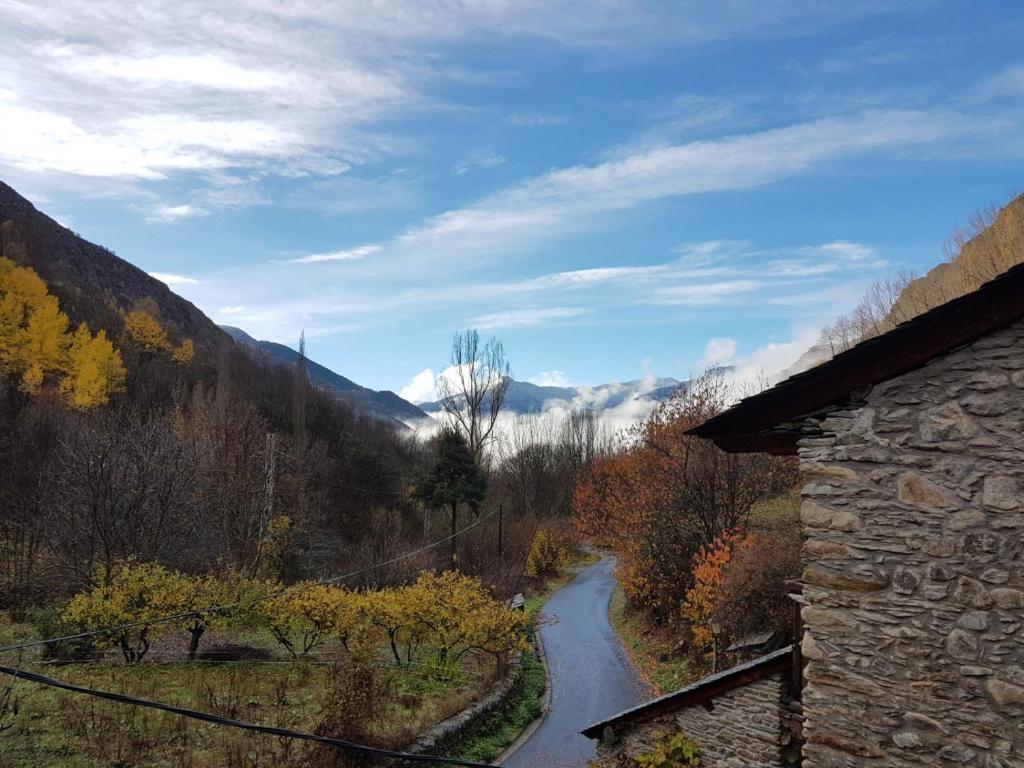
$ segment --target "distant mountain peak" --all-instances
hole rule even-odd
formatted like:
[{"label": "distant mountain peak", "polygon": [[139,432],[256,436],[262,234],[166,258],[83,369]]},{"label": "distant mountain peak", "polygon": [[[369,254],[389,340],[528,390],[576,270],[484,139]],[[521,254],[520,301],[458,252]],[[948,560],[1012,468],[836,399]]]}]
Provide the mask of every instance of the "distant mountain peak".
[{"label": "distant mountain peak", "polygon": [[[377,391],[364,387],[320,364],[307,358],[307,373],[312,384],[332,394],[357,410],[367,413],[403,429],[408,423],[430,418],[424,411],[390,391]],[[244,330],[231,326],[221,326],[221,330],[228,334],[235,342],[254,350],[280,365],[293,366],[299,358],[299,352],[283,344],[254,338]]]}]

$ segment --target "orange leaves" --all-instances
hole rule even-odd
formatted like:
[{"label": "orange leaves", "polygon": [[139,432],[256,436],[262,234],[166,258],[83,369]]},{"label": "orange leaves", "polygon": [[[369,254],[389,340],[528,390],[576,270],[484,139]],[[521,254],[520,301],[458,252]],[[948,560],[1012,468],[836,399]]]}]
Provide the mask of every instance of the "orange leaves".
[{"label": "orange leaves", "polygon": [[693,561],[693,586],[687,591],[681,610],[682,615],[690,624],[695,650],[702,651],[709,649],[713,641],[713,635],[710,624],[720,602],[725,578],[725,568],[732,558],[734,549],[741,540],[735,533],[725,533],[718,537],[711,545],[701,548]]}]

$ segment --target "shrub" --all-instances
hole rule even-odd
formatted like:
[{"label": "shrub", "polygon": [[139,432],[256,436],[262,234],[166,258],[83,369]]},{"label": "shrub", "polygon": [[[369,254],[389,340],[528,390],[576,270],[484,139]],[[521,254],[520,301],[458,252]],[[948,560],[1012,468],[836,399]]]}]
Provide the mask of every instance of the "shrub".
[{"label": "shrub", "polygon": [[98,586],[74,596],[62,614],[63,620],[87,631],[98,631],[126,625],[136,625],[105,634],[96,635],[96,645],[118,644],[127,663],[137,663],[147,654],[152,638],[167,631],[169,624],[151,624],[145,623],[177,612],[182,577],[155,563],[139,563],[129,560],[115,564],[109,571],[103,566],[98,566],[94,578]]},{"label": "shrub", "polygon": [[347,593],[339,587],[313,582],[301,582],[294,585],[283,593],[262,603],[259,611],[267,621],[274,636],[294,658],[307,655],[314,648],[320,645],[335,632]]},{"label": "shrub", "polygon": [[780,638],[789,638],[793,627],[793,604],[788,595],[787,580],[800,577],[801,567],[802,532],[799,519],[799,500],[790,496],[761,504],[752,512],[751,533],[742,539],[733,550],[730,561],[723,567],[719,596],[713,615],[733,639],[765,630],[772,630]]},{"label": "shrub", "polygon": [[637,768],[686,768],[700,765],[699,748],[680,731],[673,735],[667,733],[653,743],[651,751],[633,757],[633,765]]},{"label": "shrub", "polygon": [[540,527],[535,534],[527,559],[526,570],[527,575],[534,578],[545,578],[559,575],[571,562],[573,548],[569,537]]}]

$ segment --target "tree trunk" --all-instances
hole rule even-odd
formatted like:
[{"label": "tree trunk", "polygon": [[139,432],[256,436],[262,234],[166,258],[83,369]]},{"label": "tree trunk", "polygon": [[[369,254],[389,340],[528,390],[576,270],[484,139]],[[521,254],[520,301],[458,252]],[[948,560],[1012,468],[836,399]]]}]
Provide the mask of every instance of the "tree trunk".
[{"label": "tree trunk", "polygon": [[197,626],[193,626],[190,630],[191,638],[188,653],[188,661],[194,661],[197,653],[201,637],[204,633],[205,627],[201,625]]}]

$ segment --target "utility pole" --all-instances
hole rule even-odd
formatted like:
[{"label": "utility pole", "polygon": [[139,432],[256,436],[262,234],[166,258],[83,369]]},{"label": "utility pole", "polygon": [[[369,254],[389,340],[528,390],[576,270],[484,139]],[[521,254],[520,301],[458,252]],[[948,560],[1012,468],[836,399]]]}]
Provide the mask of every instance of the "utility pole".
[{"label": "utility pole", "polygon": [[502,559],[503,555],[503,502],[499,503],[498,518],[498,555],[499,561]]}]

